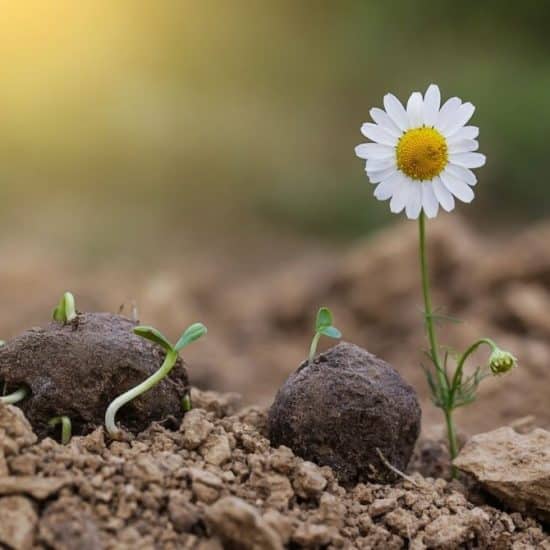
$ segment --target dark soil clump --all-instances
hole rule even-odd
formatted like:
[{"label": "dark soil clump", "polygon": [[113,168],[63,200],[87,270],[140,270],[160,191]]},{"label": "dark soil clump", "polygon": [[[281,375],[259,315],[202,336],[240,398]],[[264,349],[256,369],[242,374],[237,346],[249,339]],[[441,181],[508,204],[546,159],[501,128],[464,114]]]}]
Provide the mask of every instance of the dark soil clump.
[{"label": "dark soil clump", "polygon": [[[84,434],[103,423],[105,412],[110,402],[119,395],[144,380],[159,368],[164,358],[164,352],[160,347],[133,334],[134,322],[122,316],[106,313],[83,313],[67,326],[54,322],[44,328],[32,328],[0,347],[0,380],[5,381],[11,390],[24,386],[30,390],[30,395],[19,404],[38,435],[43,438],[48,432],[48,420],[59,415],[67,415],[72,420],[74,433]],[[181,400],[188,390],[188,379],[184,363],[179,359],[171,374],[155,387],[121,409],[117,417],[122,427],[133,432],[143,431],[152,421],[165,420],[172,417],[178,426],[183,414]]]},{"label": "dark soil clump", "polygon": [[367,480],[392,481],[396,476],[381,459],[377,448],[389,463],[403,472],[406,468],[419,433],[421,413],[415,392],[390,365],[359,347],[349,343],[341,343],[311,362],[304,362],[298,370],[289,377],[278,393],[269,413],[269,436],[273,446],[284,445],[291,448],[297,455],[321,465],[331,466],[342,483],[349,484]]}]

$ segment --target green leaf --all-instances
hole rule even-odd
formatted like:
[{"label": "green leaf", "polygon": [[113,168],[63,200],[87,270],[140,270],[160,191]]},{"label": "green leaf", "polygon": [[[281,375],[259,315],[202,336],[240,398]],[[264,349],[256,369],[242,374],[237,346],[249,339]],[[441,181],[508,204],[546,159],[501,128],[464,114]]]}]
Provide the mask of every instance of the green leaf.
[{"label": "green leaf", "polygon": [[338,339],[342,337],[341,333],[336,327],[332,326],[327,327],[320,330],[320,333],[326,336],[331,338]]},{"label": "green leaf", "polygon": [[197,340],[207,333],[207,328],[201,323],[194,323],[187,328],[181,336],[174,347],[174,349],[178,352],[192,342]]},{"label": "green leaf", "polygon": [[321,333],[322,329],[330,327],[333,323],[333,317],[331,311],[325,307],[321,307],[317,313],[316,324],[316,331]]},{"label": "green leaf", "polygon": [[133,331],[136,335],[154,342],[158,344],[162,347],[167,351],[173,350],[172,346],[162,333],[153,327],[149,326],[136,326]]}]

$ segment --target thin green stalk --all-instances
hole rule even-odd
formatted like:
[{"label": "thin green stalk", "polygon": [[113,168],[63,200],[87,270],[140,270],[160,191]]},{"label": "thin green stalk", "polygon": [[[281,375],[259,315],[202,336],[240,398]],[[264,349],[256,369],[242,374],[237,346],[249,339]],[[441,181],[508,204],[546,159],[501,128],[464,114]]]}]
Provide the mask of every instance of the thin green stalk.
[{"label": "thin green stalk", "polygon": [[[448,437],[449,443],[449,452],[452,459],[456,457],[458,453],[458,446],[457,442],[456,431],[454,423],[452,416],[452,409],[444,409],[445,418]],[[453,479],[456,475],[456,471],[455,467],[451,464],[451,472]]]},{"label": "thin green stalk", "polygon": [[61,424],[61,444],[66,445],[70,442],[72,434],[72,424],[70,418],[67,416],[58,416],[49,420],[48,425],[53,428],[59,424]]},{"label": "thin green stalk", "polygon": [[116,436],[119,432],[115,420],[116,415],[119,409],[127,403],[153,387],[161,381],[172,369],[176,363],[178,357],[178,353],[175,349],[167,350],[165,359],[161,367],[152,375],[140,384],[131,389],[118,397],[110,404],[106,412],[105,421],[106,429],[111,436]]},{"label": "thin green stalk", "polygon": [[29,391],[25,388],[20,388],[10,394],[6,395],[0,397],[0,402],[6,404],[14,404],[19,402],[23,400],[27,395]]},{"label": "thin green stalk", "polygon": [[[449,382],[442,366],[439,351],[433,318],[433,312],[430,291],[430,287],[426,246],[426,223],[425,214],[422,212],[419,218],[419,248],[425,315],[425,320],[430,348],[430,354],[436,370],[436,374],[438,378],[439,384],[445,396],[449,395]],[[446,423],[450,454],[452,459],[456,457],[458,449],[456,434],[451,408],[443,404]]]},{"label": "thin green stalk", "polygon": [[312,362],[315,356],[319,340],[320,340],[321,334],[320,332],[316,332],[312,340],[312,342],[310,348],[309,357],[309,361]]}]

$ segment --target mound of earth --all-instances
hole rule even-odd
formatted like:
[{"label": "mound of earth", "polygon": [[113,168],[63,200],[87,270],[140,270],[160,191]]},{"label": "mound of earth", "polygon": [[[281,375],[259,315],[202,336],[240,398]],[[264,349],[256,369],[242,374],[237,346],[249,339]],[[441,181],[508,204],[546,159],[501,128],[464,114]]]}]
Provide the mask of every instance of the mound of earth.
[{"label": "mound of earth", "polygon": [[29,423],[17,407],[0,406],[0,545],[18,549],[185,549],[218,550],[224,549],[275,550],[286,548],[368,549],[437,548],[550,548],[550,539],[534,519],[468,500],[460,485],[415,474],[393,485],[361,483],[347,489],[339,485],[332,470],[297,458],[287,447],[272,448],[265,436],[266,411],[253,406],[237,413],[235,396],[193,391],[192,398],[196,408],[185,416],[179,430],[171,431],[157,423],[128,441],[107,442],[101,427],[86,436],[75,437],[67,447],[47,438],[37,443]]},{"label": "mound of earth", "polygon": [[[19,404],[40,438],[48,433],[48,420],[64,414],[72,420],[73,433],[85,434],[103,423],[106,409],[115,398],[138,384],[158,370],[164,359],[165,353],[161,347],[134,334],[135,322],[122,316],[108,313],[81,313],[69,324],[53,322],[44,327],[28,330],[0,347],[0,379],[12,391],[20,387],[29,388],[29,395]],[[179,358],[169,377],[122,408],[117,418],[124,428],[134,432],[143,431],[153,420],[163,420],[172,417],[177,426],[183,415],[181,401],[188,391],[187,370]]]}]

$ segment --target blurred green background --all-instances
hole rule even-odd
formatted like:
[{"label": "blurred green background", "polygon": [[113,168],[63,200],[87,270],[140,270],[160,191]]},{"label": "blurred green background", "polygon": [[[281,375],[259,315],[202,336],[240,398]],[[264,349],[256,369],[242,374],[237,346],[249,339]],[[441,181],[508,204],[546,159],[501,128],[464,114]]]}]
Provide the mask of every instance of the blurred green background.
[{"label": "blurred green background", "polygon": [[44,1],[2,2],[0,94],[0,226],[2,243],[28,243],[100,265],[115,258],[138,262],[230,242],[241,255],[254,252],[244,244],[250,235],[332,245],[353,239],[390,220],[387,206],[374,200],[360,160],[354,157],[353,147],[362,140],[359,129],[371,106],[380,105],[384,93],[392,91],[402,98],[434,81],[440,84],[444,96],[457,95],[477,105],[474,123],[481,127],[480,144],[489,161],[480,174],[476,202],[459,210],[477,223],[507,230],[548,213],[550,190],[546,177],[550,128],[550,3],[530,0],[519,3],[440,0],[377,2],[343,0],[338,2],[186,0]]}]

